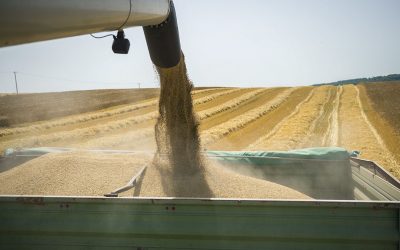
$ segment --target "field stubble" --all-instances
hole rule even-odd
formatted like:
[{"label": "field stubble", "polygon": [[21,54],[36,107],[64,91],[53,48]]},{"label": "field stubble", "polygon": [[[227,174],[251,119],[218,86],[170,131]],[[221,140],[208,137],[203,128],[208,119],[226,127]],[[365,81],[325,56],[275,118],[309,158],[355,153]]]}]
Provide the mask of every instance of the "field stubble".
[{"label": "field stubble", "polygon": [[268,133],[280,122],[291,113],[300,102],[304,100],[304,97],[308,95],[312,89],[311,87],[303,87],[293,91],[288,98],[273,110],[257,119],[249,123],[242,128],[231,133],[217,141],[209,146],[209,149],[220,150],[241,150],[247,147],[252,143],[261,137]]},{"label": "field stubble", "polygon": [[366,116],[361,102],[359,89],[353,85],[347,85],[343,87],[343,94],[341,100],[341,104],[339,112],[340,128],[341,137],[340,142],[340,146],[344,147],[350,150],[358,150],[362,152],[361,157],[373,160],[382,165],[398,178],[400,177],[400,170],[391,152],[387,148],[385,143],[378,133],[375,127],[370,122]]},{"label": "field stubble", "polygon": [[[101,110],[96,113],[83,114],[79,115],[36,124],[28,125],[22,127],[6,129],[0,129],[0,151],[8,147],[25,147],[49,145],[54,146],[70,145],[75,146],[78,144],[85,145],[90,138],[100,138],[104,135],[107,136],[117,131],[121,133],[132,131],[136,134],[138,130],[152,125],[157,117],[157,112],[154,107],[158,102],[157,98],[152,100],[148,100],[135,104],[108,110]],[[236,89],[231,89],[219,88],[217,89],[194,91],[194,104],[204,104],[217,98],[232,93],[239,91]],[[147,132],[142,135],[149,135]],[[114,140],[117,137],[113,136]]]},{"label": "field stubble", "polygon": [[296,106],[292,113],[280,121],[273,129],[257,140],[253,144],[249,145],[248,149],[253,150],[284,150],[293,149],[302,142],[307,135],[310,126],[315,117],[319,113],[318,111],[321,105],[322,101],[326,94],[326,90],[321,88],[314,88],[305,98],[305,99]]},{"label": "field stubble", "polygon": [[396,82],[392,83],[376,83],[357,85],[360,92],[360,98],[366,115],[379,133],[388,148],[395,157],[398,164],[400,163],[400,82]]},{"label": "field stubble", "polygon": [[[380,84],[336,87],[311,87],[264,89],[241,89],[227,88],[198,90],[193,94],[195,107],[200,124],[202,142],[207,149],[230,150],[254,149],[261,150],[293,149],[308,146],[332,146],[337,145],[345,147],[349,150],[358,150],[362,152],[361,157],[376,161],[399,178],[400,139],[398,127],[392,124],[400,124],[397,104],[399,84]],[[109,107],[105,109],[48,120],[22,124],[15,127],[0,130],[0,150],[11,147],[54,146],[89,148],[104,148],[146,150],[155,150],[154,131],[157,99],[152,97],[132,103]],[[393,110],[387,110],[392,104]]]}]

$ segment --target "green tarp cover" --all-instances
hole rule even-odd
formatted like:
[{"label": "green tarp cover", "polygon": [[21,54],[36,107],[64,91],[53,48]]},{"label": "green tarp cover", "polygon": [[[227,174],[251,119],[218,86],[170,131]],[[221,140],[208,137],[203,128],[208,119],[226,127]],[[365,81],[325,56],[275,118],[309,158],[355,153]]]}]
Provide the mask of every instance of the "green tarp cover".
[{"label": "green tarp cover", "polygon": [[337,147],[320,147],[318,148],[309,148],[296,150],[284,151],[207,151],[207,155],[212,158],[215,158],[219,160],[228,161],[231,163],[245,163],[253,165],[284,164],[295,161],[348,161],[351,155],[346,149]]},{"label": "green tarp cover", "polygon": [[[242,164],[244,163],[253,165],[282,164],[286,164],[295,162],[330,161],[348,161],[351,154],[346,149],[337,147],[320,147],[318,148],[310,148],[286,151],[207,151],[205,152],[208,157],[232,163],[238,163]],[[42,147],[40,148],[29,148],[17,150],[10,149],[6,150],[5,156],[14,154],[15,153],[22,155],[41,155],[54,152],[64,152],[74,150],[70,148],[60,148]],[[92,150],[94,151],[98,151],[106,153],[129,153],[135,151],[113,150]]]}]

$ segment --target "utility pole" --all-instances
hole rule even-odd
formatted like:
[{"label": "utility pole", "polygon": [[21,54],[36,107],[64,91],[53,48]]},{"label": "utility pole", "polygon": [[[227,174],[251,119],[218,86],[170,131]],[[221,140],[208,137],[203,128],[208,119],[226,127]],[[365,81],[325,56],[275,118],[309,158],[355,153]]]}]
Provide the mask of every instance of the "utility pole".
[{"label": "utility pole", "polygon": [[13,73],[14,73],[15,84],[17,96],[19,93],[18,89],[17,76],[17,72],[14,71]]}]

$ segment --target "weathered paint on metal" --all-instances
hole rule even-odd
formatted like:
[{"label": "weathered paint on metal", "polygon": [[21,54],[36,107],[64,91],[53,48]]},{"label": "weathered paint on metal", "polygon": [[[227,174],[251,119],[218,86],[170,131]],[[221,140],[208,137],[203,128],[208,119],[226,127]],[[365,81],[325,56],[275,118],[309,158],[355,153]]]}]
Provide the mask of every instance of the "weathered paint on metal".
[{"label": "weathered paint on metal", "polygon": [[65,249],[69,248],[94,249],[100,248],[165,249],[281,249],[398,249],[400,239],[399,228],[399,202],[328,201],[324,200],[313,201],[283,200],[256,200],[242,199],[238,200],[220,199],[129,198],[79,197],[0,196],[0,249],[12,248]]},{"label": "weathered paint on metal", "polygon": [[364,159],[356,158],[351,158],[351,162],[352,166],[359,167],[363,167],[368,170],[375,175],[378,176],[391,184],[399,189],[400,189],[400,181],[383,168],[376,163],[372,161]]}]

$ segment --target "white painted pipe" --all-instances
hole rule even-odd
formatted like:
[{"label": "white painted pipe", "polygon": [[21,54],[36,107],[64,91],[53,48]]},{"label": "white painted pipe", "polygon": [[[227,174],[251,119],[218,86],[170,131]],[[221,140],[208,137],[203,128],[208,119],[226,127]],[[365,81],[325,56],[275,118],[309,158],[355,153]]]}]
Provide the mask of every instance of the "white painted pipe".
[{"label": "white painted pipe", "polygon": [[87,34],[120,29],[133,26],[143,26],[160,24],[168,17],[169,11],[169,0],[0,0],[0,47],[19,44]]}]

